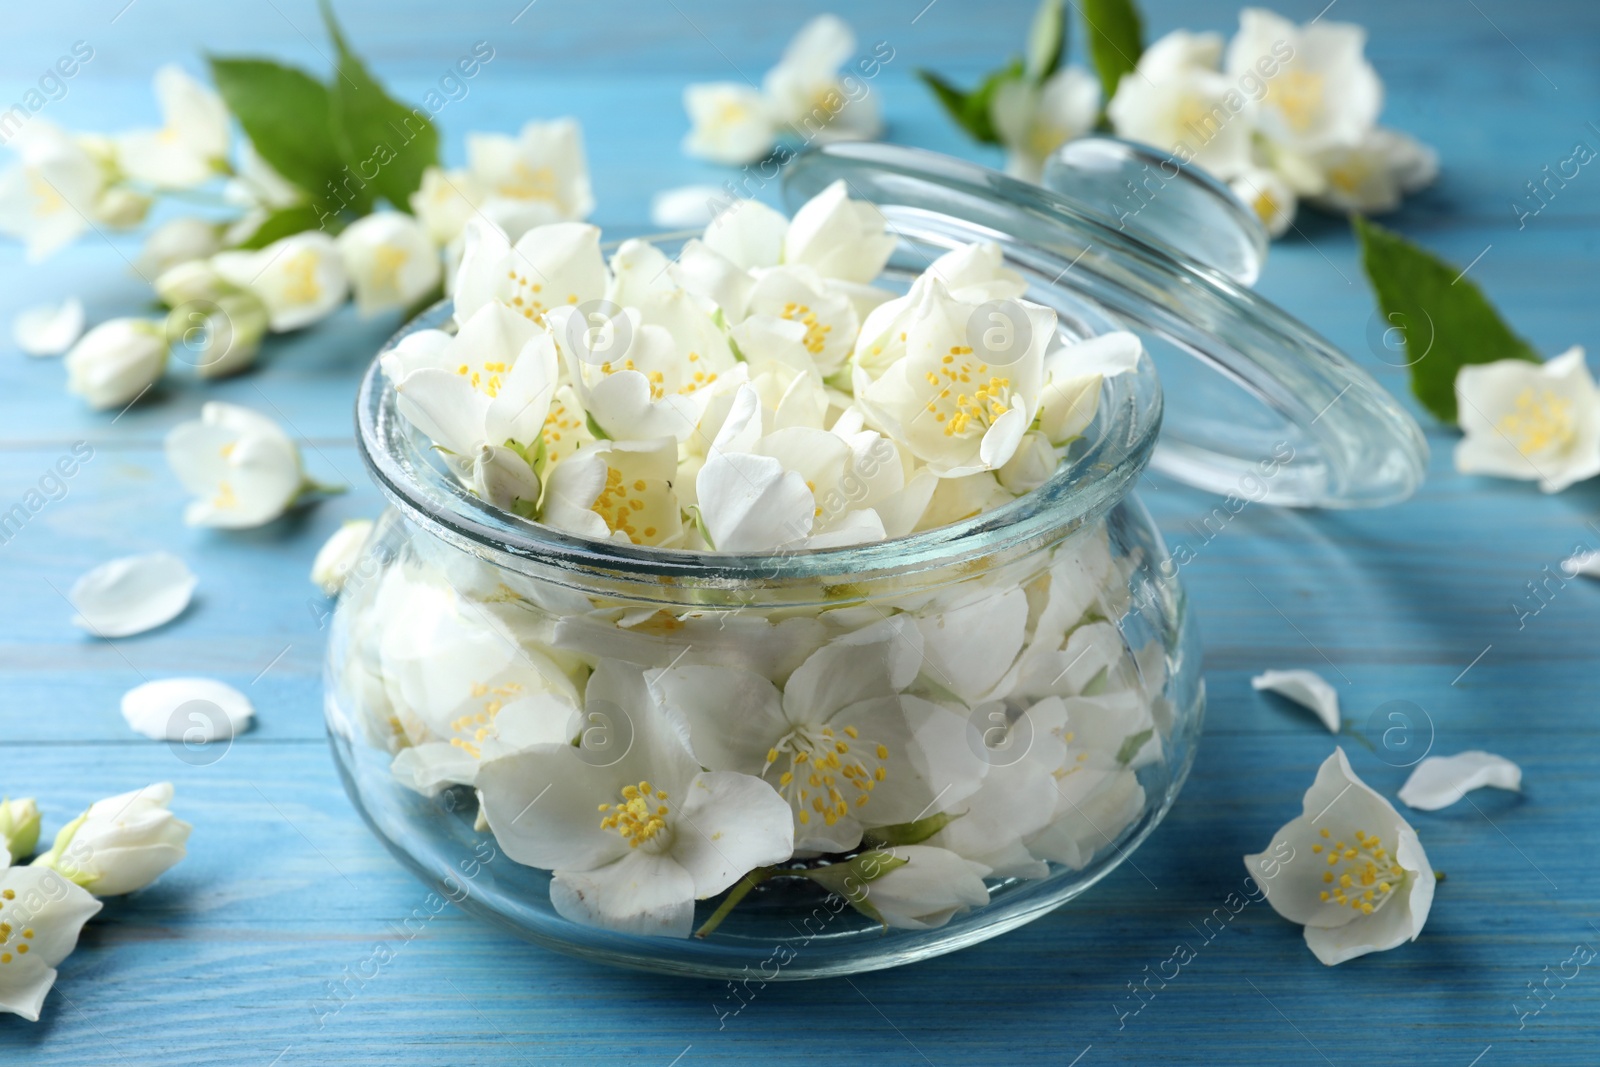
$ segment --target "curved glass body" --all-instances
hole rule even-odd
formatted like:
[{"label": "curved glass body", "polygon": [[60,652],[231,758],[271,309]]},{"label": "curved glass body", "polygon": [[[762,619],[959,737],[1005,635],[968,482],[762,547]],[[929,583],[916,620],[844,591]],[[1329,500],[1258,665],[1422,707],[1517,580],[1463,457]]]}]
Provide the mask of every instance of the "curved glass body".
[{"label": "curved glass body", "polygon": [[[955,524],[876,544],[765,555],[702,554],[577,538],[491,509],[464,490],[396,409],[394,393],[374,363],[357,406],[364,458],[393,503],[341,596],[329,645],[326,708],[333,751],[352,798],[382,840],[430,885],[462,907],[541,944],[621,964],[677,973],[783,980],[888,967],[959,948],[1023,924],[1083,892],[1129,854],[1170,808],[1192,761],[1204,703],[1197,636],[1159,534],[1130,491],[1149,458],[1161,421],[1160,385],[1147,359],[1136,371],[1104,381],[1097,416],[1048,483],[1006,505]],[[609,872],[552,870],[516,861],[530,835],[560,842],[615,834],[622,858],[702,873],[693,846],[727,859],[720,885],[666,927],[644,931],[606,921],[604,897],[618,886]],[[796,837],[787,857],[738,858],[739,806],[720,824],[692,799],[701,779],[729,770],[763,779],[789,806]],[[655,780],[661,824],[627,792],[658,748],[643,703],[668,707],[701,775],[687,788]],[[565,761],[558,776],[501,756],[526,746],[524,711],[533,698],[571,708],[555,744],[544,736],[539,759]],[[1038,276],[1028,296],[1055,307],[1069,339],[1114,327],[1100,310]],[[933,250],[905,241],[883,282],[906,285]],[[407,329],[439,326],[449,315],[442,305]],[[494,790],[474,776],[493,763]]]}]

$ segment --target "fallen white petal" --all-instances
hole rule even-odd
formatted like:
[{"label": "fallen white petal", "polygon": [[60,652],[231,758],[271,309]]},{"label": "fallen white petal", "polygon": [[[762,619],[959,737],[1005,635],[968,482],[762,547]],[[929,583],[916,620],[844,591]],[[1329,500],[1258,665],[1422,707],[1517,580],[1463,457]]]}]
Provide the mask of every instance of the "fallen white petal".
[{"label": "fallen white petal", "polygon": [[1456,803],[1469,791],[1487,786],[1520,792],[1522,771],[1518,765],[1500,756],[1474,750],[1447,757],[1434,756],[1426,758],[1416,767],[1398,795],[1402,802],[1414,809],[1429,811],[1438,810]]},{"label": "fallen white petal", "polygon": [[1331,733],[1338,734],[1340,727],[1340,714],[1337,693],[1329,683],[1316,673],[1308,670],[1296,670],[1280,671],[1270,670],[1252,678],[1253,689],[1271,691],[1314,711]]},{"label": "fallen white petal", "polygon": [[668,229],[699,229],[707,226],[723,207],[731,201],[722,187],[707,185],[689,185],[661,191],[652,197],[650,215],[652,224]]},{"label": "fallen white petal", "polygon": [[237,690],[221,682],[202,678],[168,678],[145,683],[125,693],[121,703],[121,712],[133,730],[151,739],[200,743],[231,738],[244,730],[255,712],[249,700]]},{"label": "fallen white petal", "polygon": [[75,296],[58,305],[42,305],[29,308],[18,313],[13,322],[13,339],[21,350],[32,357],[60,356],[68,350],[83,332],[85,324],[85,312],[81,301]]},{"label": "fallen white petal", "polygon": [[73,622],[97,636],[109,638],[137,634],[164,624],[179,615],[189,603],[197,580],[180,558],[166,551],[116,559],[95,568],[78,579],[69,594],[69,600],[79,613]]}]

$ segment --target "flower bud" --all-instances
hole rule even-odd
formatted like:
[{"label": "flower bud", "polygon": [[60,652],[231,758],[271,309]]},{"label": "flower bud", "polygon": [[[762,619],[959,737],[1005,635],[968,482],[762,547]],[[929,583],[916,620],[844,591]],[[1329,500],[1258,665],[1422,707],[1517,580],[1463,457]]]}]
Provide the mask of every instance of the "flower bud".
[{"label": "flower bud", "polygon": [[59,832],[50,850],[34,860],[33,865],[50,868],[99,897],[121,895],[143,888],[184,858],[191,825],[177,818],[166,808],[174,793],[171,783],[161,783],[99,801]]},{"label": "flower bud", "polygon": [[13,801],[9,799],[0,800],[0,849],[9,853],[13,860],[31,855],[36,847],[40,830],[40,814],[33,798],[25,798]]},{"label": "flower bud", "polygon": [[108,321],[93,329],[77,342],[64,358],[69,377],[68,390],[85,398],[93,408],[104,409],[125,405],[133,401],[162,375],[167,361],[168,348],[163,324],[149,320],[124,318]]}]

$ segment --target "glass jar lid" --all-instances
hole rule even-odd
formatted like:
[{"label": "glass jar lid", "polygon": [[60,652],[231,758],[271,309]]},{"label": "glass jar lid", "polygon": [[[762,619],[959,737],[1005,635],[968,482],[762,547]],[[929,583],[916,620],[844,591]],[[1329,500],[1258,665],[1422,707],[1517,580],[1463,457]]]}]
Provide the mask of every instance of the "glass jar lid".
[{"label": "glass jar lid", "polygon": [[[812,148],[787,166],[783,194],[792,210],[836,180],[845,180],[851,196],[877,205],[893,234],[928,249],[948,248],[989,239],[1030,279],[1029,297],[1056,306],[1068,331],[1083,336],[1118,327],[1138,333],[1160,371],[1165,399],[1161,438],[1150,463],[1188,484],[1287,506],[1372,507],[1398,502],[1413,493],[1424,477],[1428,447],[1413,417],[1350,358],[1299,321],[1248,288],[1258,270],[1265,237],[1251,215],[1218,184],[1145,149],[1108,138],[1084,138],[1054,162],[1049,175],[1054,191],[976,165],[924,150],[874,143],[832,144]],[[1118,188],[1129,182],[1143,191],[1135,208],[1117,206]],[[1154,163],[1160,185],[1144,172]]]}]

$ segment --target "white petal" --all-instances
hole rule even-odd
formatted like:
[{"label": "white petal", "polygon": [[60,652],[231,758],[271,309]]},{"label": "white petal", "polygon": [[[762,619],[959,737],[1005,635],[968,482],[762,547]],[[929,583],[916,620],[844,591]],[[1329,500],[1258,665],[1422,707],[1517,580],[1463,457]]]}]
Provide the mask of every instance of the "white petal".
[{"label": "white petal", "polygon": [[66,352],[84,331],[85,312],[81,301],[75,296],[58,305],[40,305],[19,312],[13,323],[13,337],[19,348],[30,356],[59,356]]},{"label": "white petal", "polygon": [[551,900],[558,913],[569,920],[623,933],[686,938],[693,928],[694,880],[669,854],[632,850],[613,863],[586,873],[556,871],[550,887]]},{"label": "white petal", "polygon": [[650,217],[652,224],[669,230],[686,229],[701,229],[711,222],[728,197],[726,191],[721,187],[709,185],[688,185],[665,190],[654,195],[651,200]]},{"label": "white petal", "polygon": [[29,919],[36,933],[28,954],[14,954],[0,974],[0,1011],[15,1013],[31,1021],[38,1021],[40,1008],[57,975],[55,968],[75,948],[82,925],[103,907],[98,900],[54,870],[39,866],[17,866],[0,870],[0,889],[18,902],[36,902],[30,910]]},{"label": "white petal", "polygon": [[794,822],[790,806],[769,784],[753,776],[729,772],[705,772],[694,778],[674,820],[677,824],[671,855],[693,878],[695,896],[703,899],[727,889],[752,869],[788,859],[794,850]]},{"label": "white petal", "polygon": [[1269,670],[1252,679],[1253,689],[1274,692],[1314,711],[1331,733],[1338,733],[1341,725],[1338,697],[1333,687],[1319,675],[1309,670],[1297,670],[1281,671]]},{"label": "white petal", "polygon": [[141,633],[166,623],[181,613],[190,601],[197,579],[178,556],[163,551],[113,560],[93,569],[78,579],[69,593],[69,600],[79,613],[74,623],[100,637],[120,637]]},{"label": "white petal", "polygon": [[715,454],[698,473],[696,484],[699,503],[716,550],[735,552],[767,551],[797,542],[811,533],[815,500],[801,475],[785,470],[777,460],[747,453]]},{"label": "white petal", "polygon": [[1468,791],[1487,786],[1520,792],[1522,772],[1518,765],[1500,756],[1475,750],[1448,757],[1431,756],[1425,759],[1416,767],[1398,794],[1401,801],[1411,808],[1430,811],[1445,808],[1459,801]]},{"label": "white petal", "polygon": [[168,678],[145,683],[125,693],[121,702],[122,716],[136,732],[155,740],[182,741],[188,745],[233,738],[247,727],[254,714],[252,703],[239,691],[221,682],[203,678]]}]

